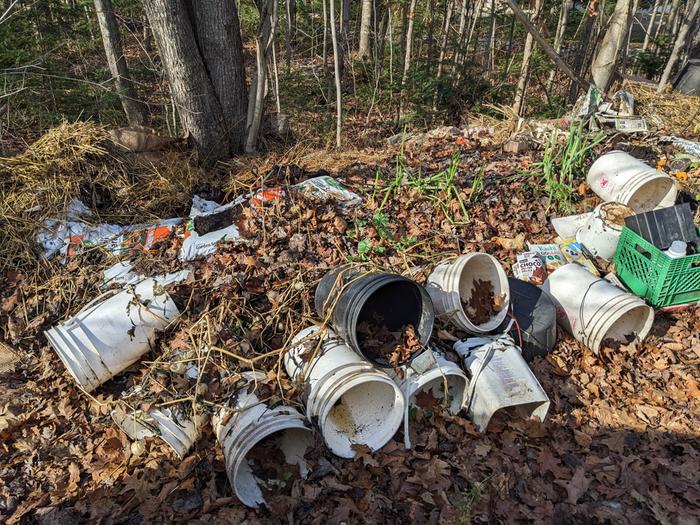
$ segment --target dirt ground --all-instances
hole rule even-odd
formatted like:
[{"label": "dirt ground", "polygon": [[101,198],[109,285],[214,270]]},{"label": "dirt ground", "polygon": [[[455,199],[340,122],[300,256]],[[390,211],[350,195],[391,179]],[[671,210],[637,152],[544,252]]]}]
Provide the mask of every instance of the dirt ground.
[{"label": "dirt ground", "polygon": [[[76,255],[65,267],[7,270],[1,279],[0,314],[3,341],[20,356],[13,369],[0,374],[0,517],[7,523],[71,524],[76,523],[463,523],[510,522],[695,524],[700,518],[700,385],[700,318],[696,309],[657,313],[652,331],[645,342],[604,349],[597,356],[562,331],[553,353],[530,364],[552,403],[545,423],[501,416],[481,435],[464,415],[419,414],[413,450],[404,450],[402,430],[377,453],[361,448],[353,461],[332,456],[319,437],[307,459],[312,471],[307,479],[295,481],[291,494],[270,499],[268,508],[249,509],[238,502],[227,479],[222,452],[210,427],[182,461],[157,438],[134,447],[108,416],[121,392],[139,384],[145,388],[143,406],[178,401],[189,410],[196,405],[211,410],[225,399],[243,370],[264,370],[270,395],[299,405],[299,391],[279,365],[279,356],[290,338],[314,320],[313,295],[315,285],[328,270],[348,261],[413,275],[421,283],[434,263],[447,256],[474,251],[491,252],[509,271],[522,241],[545,242],[553,239],[546,199],[530,171],[539,154],[504,155],[488,136],[455,138],[448,133],[405,146],[404,168],[410,173],[436,174],[457,162],[454,185],[464,206],[453,196],[404,184],[390,190],[397,167],[395,156],[374,154],[371,162],[322,163],[317,155],[304,166],[309,169],[324,167],[365,199],[362,205],[350,210],[295,194],[245,214],[243,227],[250,243],[221,245],[217,253],[194,263],[195,279],[178,291],[187,307],[178,325],[167,331],[147,358],[88,396],[77,388],[41,332],[72,315],[98,294],[102,271],[115,261],[93,251]],[[156,365],[159,359],[203,347],[204,343],[216,348],[204,366],[201,382],[189,383],[170,370]],[[175,256],[181,241],[176,237],[167,239],[156,254],[135,256],[136,264],[162,270],[181,267]],[[434,343],[445,350],[461,333],[448,326],[436,326]],[[310,174],[282,170],[267,185],[292,183]],[[597,202],[584,186],[575,206],[580,210]]]}]

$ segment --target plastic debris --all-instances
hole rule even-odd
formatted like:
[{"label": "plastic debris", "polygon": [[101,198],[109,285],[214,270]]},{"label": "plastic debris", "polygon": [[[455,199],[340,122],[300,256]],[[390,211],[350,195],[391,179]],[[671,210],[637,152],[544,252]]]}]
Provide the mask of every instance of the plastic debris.
[{"label": "plastic debris", "polygon": [[480,431],[484,432],[495,413],[508,408],[519,417],[534,417],[544,422],[550,403],[549,399],[535,376],[523,358],[520,350],[509,335],[502,334],[494,337],[480,337],[464,339],[455,343],[453,349],[463,360],[465,367],[469,371],[470,381],[465,403],[465,409]]}]

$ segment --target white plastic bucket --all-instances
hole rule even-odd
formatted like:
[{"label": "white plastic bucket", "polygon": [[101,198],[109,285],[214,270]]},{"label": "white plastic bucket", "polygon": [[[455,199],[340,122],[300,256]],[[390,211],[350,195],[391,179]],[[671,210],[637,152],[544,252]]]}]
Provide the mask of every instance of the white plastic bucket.
[{"label": "white plastic bucket", "polygon": [[320,346],[315,335],[320,332],[320,327],[313,326],[300,331],[292,341],[293,347],[285,354],[284,361],[287,372],[294,381],[304,383],[308,418],[317,419],[320,430],[329,449],[339,457],[350,458],[355,456],[354,444],[366,445],[373,450],[379,450],[393,437],[400,426],[404,413],[404,398],[400,389],[387,374],[375,368],[365,359],[351,349],[332,330],[326,330]]},{"label": "white plastic bucket", "polygon": [[550,295],[555,302],[558,322],[579,341],[597,354],[602,342],[607,339],[623,342],[631,335],[641,340],[645,338],[653,324],[654,312],[642,299],[618,288],[609,282],[593,275],[580,265],[572,263],[561,267],[551,274],[542,287],[544,291]]},{"label": "white plastic bucket", "polygon": [[88,392],[110,379],[136,362],[149,350],[157,332],[166,328],[179,314],[177,307],[165,290],[152,279],[146,279],[131,289],[108,291],[96,298],[71,319],[46,331],[46,337],[78,384]]},{"label": "white plastic bucket", "polygon": [[550,403],[549,399],[535,376],[523,358],[520,350],[509,336],[503,335],[497,337],[471,338],[456,342],[453,349],[463,360],[465,368],[470,372],[470,382],[465,402],[468,416],[481,432],[485,431],[492,417],[497,411],[506,409],[512,412],[518,417],[529,418],[534,417],[544,422]]},{"label": "white plastic bucket", "polygon": [[624,224],[624,218],[635,214],[629,206],[614,202],[606,202],[597,206],[589,217],[584,225],[576,234],[576,240],[585,246],[592,255],[607,260],[611,260],[615,253]]},{"label": "white plastic bucket", "polygon": [[181,459],[185,457],[188,452],[201,435],[201,428],[209,419],[207,414],[203,413],[192,419],[185,416],[181,411],[167,408],[155,408],[146,413],[140,410],[132,411],[124,414],[114,410],[111,415],[116,424],[133,440],[139,440],[149,437],[159,436],[172,448]]},{"label": "white plastic bucket", "polygon": [[[453,262],[444,262],[437,265],[427,280],[426,288],[433,302],[437,315],[448,320],[458,327],[470,333],[477,334],[482,334],[490,332],[498,328],[506,317],[510,300],[510,294],[507,276],[499,262],[489,254],[483,253],[472,253],[458,256]],[[484,323],[477,324],[470,319],[463,305],[463,301],[467,302],[471,297],[476,280],[487,281],[493,285],[494,296],[504,295],[503,307]]]},{"label": "white plastic bucket", "polygon": [[[307,426],[305,417],[294,408],[287,406],[277,406],[273,408],[260,401],[250,385],[238,392],[229,409],[223,408],[214,418],[214,429],[224,455],[227,474],[236,495],[242,503],[253,508],[265,502],[259,481],[252,470],[247,457],[254,447],[269,436],[277,439],[276,446],[283,452],[287,464],[299,466],[301,476],[306,476],[308,471],[304,458],[306,452],[313,444],[313,435],[311,429]],[[264,379],[264,374],[257,373],[257,379]]]},{"label": "white plastic bucket", "polygon": [[393,377],[402,390],[406,401],[404,415],[404,443],[406,448],[411,448],[409,429],[409,412],[410,408],[417,405],[416,396],[423,391],[430,394],[437,400],[442,401],[447,400],[447,409],[452,414],[457,414],[461,409],[464,403],[468,382],[467,376],[458,365],[446,359],[440,353],[432,351],[426,351],[407,366],[402,367],[403,378],[393,372]]},{"label": "white plastic bucket", "polygon": [[587,175],[587,181],[593,192],[607,202],[619,202],[632,208],[635,212],[639,213],[672,206],[675,202],[677,191],[674,180],[666,174],[657,170],[623,151],[612,151],[603,155],[594,162]]}]

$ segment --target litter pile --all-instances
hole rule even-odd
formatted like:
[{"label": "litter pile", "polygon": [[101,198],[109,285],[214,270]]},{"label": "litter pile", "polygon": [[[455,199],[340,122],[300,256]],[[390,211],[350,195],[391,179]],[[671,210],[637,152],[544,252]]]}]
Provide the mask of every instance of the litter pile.
[{"label": "litter pile", "polygon": [[[677,181],[628,154],[614,151],[599,156],[588,172],[588,185],[597,197],[592,212],[553,219],[549,228],[542,198],[503,172],[511,161],[492,151],[482,160],[476,144],[461,140],[448,158],[435,162],[464,167],[461,180],[452,168],[426,175],[431,183],[420,186],[408,165],[402,179],[374,167],[342,174],[347,187],[329,174],[305,174],[213,200],[194,195],[189,216],[130,225],[100,223],[78,192],[61,213],[46,214],[30,238],[46,256],[66,266],[42,286],[19,275],[6,275],[2,309],[7,343],[35,351],[36,379],[59,404],[61,426],[22,434],[43,412],[41,406],[29,415],[8,403],[0,414],[0,431],[9,459],[0,472],[6,482],[0,508],[12,523],[28,513],[68,512],[64,519],[102,519],[119,512],[148,519],[241,521],[286,516],[298,520],[338,522],[385,515],[404,521],[539,519],[593,516],[599,520],[681,517],[697,491],[693,446],[684,438],[643,436],[650,428],[670,428],[679,435],[691,436],[698,380],[689,369],[700,355],[700,344],[689,336],[700,328],[691,308],[700,301],[700,241],[689,203],[678,203]],[[72,441],[62,457],[84,456],[60,469],[65,478],[37,496],[31,483],[21,483],[29,439],[51,448],[67,434]],[[659,475],[652,487],[643,487],[634,476],[650,469]],[[97,424],[105,439],[94,445],[89,439],[91,424]],[[664,496],[664,507],[639,503],[653,494]],[[665,407],[667,394],[680,409],[677,415]],[[56,354],[72,378],[72,385],[57,367]],[[677,440],[689,453],[662,446]],[[639,406],[646,424],[632,423]],[[81,492],[81,485],[95,482],[94,493]],[[22,399],[37,399],[30,385]],[[679,393],[662,394],[664,382]],[[36,333],[43,330],[52,351]],[[97,509],[88,496],[105,503]]]}]

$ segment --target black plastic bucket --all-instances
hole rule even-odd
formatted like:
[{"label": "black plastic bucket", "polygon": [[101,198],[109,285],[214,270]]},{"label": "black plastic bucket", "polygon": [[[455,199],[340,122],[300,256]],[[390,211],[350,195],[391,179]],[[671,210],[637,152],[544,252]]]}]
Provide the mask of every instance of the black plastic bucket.
[{"label": "black plastic bucket", "polygon": [[[427,345],[432,333],[435,317],[432,301],[424,288],[412,280],[397,274],[387,273],[370,273],[363,275],[356,269],[341,267],[326,274],[317,286],[315,294],[315,310],[322,319],[326,319],[330,308],[334,307],[330,318],[330,322],[335,332],[354,350],[378,366],[389,368],[389,364],[363,348],[363,337],[356,330],[363,321],[374,323],[380,318],[388,330],[395,331],[409,324],[414,326],[419,341],[423,348]],[[414,353],[410,359],[417,357],[423,350]]]},{"label": "black plastic bucket", "polygon": [[[557,333],[556,326],[556,310],[555,305],[551,298],[538,287],[530,283],[517,279],[509,277],[512,313],[517,323],[513,323],[510,333],[516,343],[521,345],[523,358],[529,362],[536,356],[544,356],[551,352],[556,344]],[[507,326],[508,318],[503,326]]]}]

